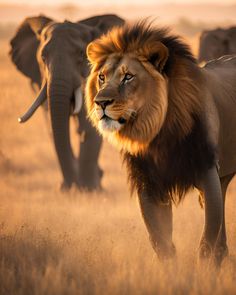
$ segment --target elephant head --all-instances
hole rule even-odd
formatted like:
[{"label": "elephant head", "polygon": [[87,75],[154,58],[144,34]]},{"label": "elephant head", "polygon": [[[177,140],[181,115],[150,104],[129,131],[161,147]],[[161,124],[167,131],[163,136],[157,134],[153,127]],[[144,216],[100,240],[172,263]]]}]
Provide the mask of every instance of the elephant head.
[{"label": "elephant head", "polygon": [[228,29],[224,29],[218,28],[214,30],[204,31],[203,31],[200,37],[199,52],[199,62],[206,61],[207,61],[218,58],[224,55],[236,54],[236,27],[232,27]]},{"label": "elephant head", "polygon": [[[103,15],[90,18],[77,23],[73,23],[68,21],[61,22],[56,22],[49,18],[41,15],[42,16],[27,18],[20,26],[15,36],[11,41],[11,50],[10,54],[13,61],[21,72],[31,79],[31,83],[36,83],[40,89],[38,96],[26,113],[18,121],[23,122],[28,120],[42,103],[47,99],[50,114],[53,138],[57,155],[63,176],[64,180],[63,187],[68,188],[74,183],[93,189],[99,184],[97,180],[92,181],[88,180],[94,172],[94,160],[98,171],[97,160],[99,151],[101,144],[101,139],[94,131],[91,126],[87,127],[90,138],[89,146],[87,145],[84,151],[82,146],[78,168],[75,163],[75,158],[72,151],[69,132],[69,118],[71,114],[77,114],[80,110],[83,115],[80,125],[88,125],[89,123],[84,120],[85,114],[83,108],[83,86],[89,71],[86,55],[86,45],[113,26],[123,24],[123,20],[114,15]],[[82,172],[83,168],[87,169],[87,173]],[[82,174],[86,180],[81,180]],[[86,160],[82,157],[84,153]],[[86,168],[91,166],[90,170]]]}]

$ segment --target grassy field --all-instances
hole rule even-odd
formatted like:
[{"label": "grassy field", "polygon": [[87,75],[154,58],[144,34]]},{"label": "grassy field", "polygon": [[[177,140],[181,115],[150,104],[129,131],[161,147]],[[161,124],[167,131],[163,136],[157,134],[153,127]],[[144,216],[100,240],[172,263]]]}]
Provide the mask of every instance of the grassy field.
[{"label": "grassy field", "polygon": [[[18,125],[17,117],[23,113],[32,100],[32,93],[26,79],[13,67],[7,55],[8,47],[7,40],[1,40],[0,49],[0,177],[0,295],[20,294],[24,295],[43,294],[71,294],[166,294],[236,294],[236,184],[235,179],[229,187],[227,202],[227,219],[228,241],[230,254],[218,274],[198,267],[197,262],[197,250],[204,220],[203,213],[198,204],[196,192],[187,195],[185,202],[174,210],[174,239],[178,252],[177,259],[164,265],[158,261],[149,243],[148,237],[140,214],[136,197],[130,198],[127,186],[125,172],[118,154],[108,143],[104,143],[100,160],[101,165],[105,172],[103,181],[104,193],[82,194],[74,189],[68,194],[59,193],[59,186],[61,179],[50,137],[50,133],[41,110],[25,125]],[[196,42],[193,46],[196,51]]]}]

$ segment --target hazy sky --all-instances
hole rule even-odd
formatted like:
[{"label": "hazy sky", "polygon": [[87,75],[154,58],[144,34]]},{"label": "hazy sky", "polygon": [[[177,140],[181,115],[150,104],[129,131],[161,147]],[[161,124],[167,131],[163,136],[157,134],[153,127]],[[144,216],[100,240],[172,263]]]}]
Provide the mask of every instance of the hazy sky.
[{"label": "hazy sky", "polygon": [[0,3],[13,4],[22,4],[24,3],[32,5],[35,4],[66,4],[71,3],[79,5],[83,5],[96,3],[109,5],[110,4],[141,4],[148,3],[152,4],[153,3],[158,4],[177,3],[175,4],[182,3],[197,3],[201,4],[206,3],[230,4],[236,4],[236,0],[223,0],[225,1],[219,0],[0,0]]}]

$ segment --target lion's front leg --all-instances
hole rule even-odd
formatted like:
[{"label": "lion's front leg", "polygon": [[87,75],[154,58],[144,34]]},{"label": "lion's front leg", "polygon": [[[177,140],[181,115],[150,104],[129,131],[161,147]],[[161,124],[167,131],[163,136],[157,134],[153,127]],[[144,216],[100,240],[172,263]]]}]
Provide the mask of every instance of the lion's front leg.
[{"label": "lion's front leg", "polygon": [[175,254],[175,247],[172,241],[172,231],[173,227],[172,216],[172,207],[171,200],[168,204],[158,203],[153,201],[147,193],[141,192],[139,195],[139,199],[141,210],[147,229],[149,233],[151,242],[153,247],[157,254],[160,259],[172,258]]},{"label": "lion's front leg", "polygon": [[223,258],[219,253],[218,245],[217,241],[219,236],[223,219],[223,200],[220,181],[216,166],[212,168],[206,172],[200,186],[203,192],[205,201],[205,222],[204,229],[200,244],[199,253],[199,258],[212,258],[216,264],[220,264]]}]

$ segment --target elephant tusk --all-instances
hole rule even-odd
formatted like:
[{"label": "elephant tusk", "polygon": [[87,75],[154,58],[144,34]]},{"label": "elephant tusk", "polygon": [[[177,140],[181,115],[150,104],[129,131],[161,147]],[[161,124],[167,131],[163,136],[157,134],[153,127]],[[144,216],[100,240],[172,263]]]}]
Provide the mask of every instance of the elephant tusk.
[{"label": "elephant tusk", "polygon": [[78,87],[75,91],[74,93],[75,97],[75,106],[73,111],[73,115],[75,115],[79,113],[82,107],[83,99],[82,90],[81,92],[81,87]]},{"label": "elephant tusk", "polygon": [[38,96],[30,107],[27,111],[22,117],[18,118],[18,122],[21,123],[23,123],[27,121],[34,113],[41,104],[46,100],[47,96],[47,88],[46,84],[41,88],[40,92]]}]

